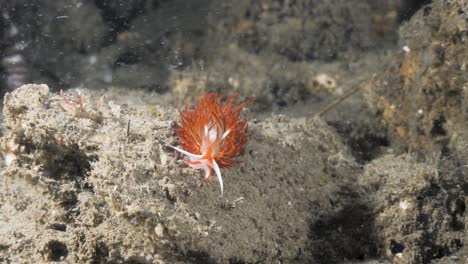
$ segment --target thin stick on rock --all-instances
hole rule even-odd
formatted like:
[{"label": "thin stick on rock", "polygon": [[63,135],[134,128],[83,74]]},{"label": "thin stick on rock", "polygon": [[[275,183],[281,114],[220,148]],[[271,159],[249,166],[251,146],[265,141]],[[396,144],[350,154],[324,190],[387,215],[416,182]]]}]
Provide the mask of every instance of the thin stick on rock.
[{"label": "thin stick on rock", "polygon": [[331,103],[322,108],[320,111],[315,114],[315,116],[321,116],[323,115],[338,105],[343,101],[360,90],[360,89],[365,86],[363,85],[367,82],[363,82],[351,89],[341,96],[335,100]]}]

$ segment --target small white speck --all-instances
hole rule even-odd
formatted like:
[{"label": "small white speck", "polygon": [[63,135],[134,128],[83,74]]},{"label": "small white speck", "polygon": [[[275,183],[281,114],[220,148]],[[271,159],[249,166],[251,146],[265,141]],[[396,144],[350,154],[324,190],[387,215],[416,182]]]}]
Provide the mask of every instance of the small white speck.
[{"label": "small white speck", "polygon": [[29,44],[29,42],[20,41],[22,42],[15,43],[14,48],[14,49],[19,50],[24,50]]},{"label": "small white speck", "polygon": [[406,46],[402,46],[404,47],[402,48],[404,52],[409,53],[411,50],[408,46],[404,45]]},{"label": "small white speck", "polygon": [[4,156],[6,166],[10,166],[17,157],[14,153],[5,153]]},{"label": "small white speck", "polygon": [[239,81],[236,79],[232,77],[229,77],[228,79],[228,83],[235,88],[238,88],[239,86]]},{"label": "small white speck", "polygon": [[10,17],[7,12],[3,12],[2,15],[3,18],[7,20],[10,18]]},{"label": "small white speck", "polygon": [[402,201],[399,203],[399,207],[403,210],[405,210],[409,208],[409,203],[405,200],[406,201]]},{"label": "small white speck", "polygon": [[108,73],[104,75],[104,80],[107,84],[108,83],[112,82],[113,77],[112,74],[113,73]]},{"label": "small white speck", "polygon": [[397,258],[401,258],[399,259],[403,258],[403,254],[402,253],[398,253],[395,255]]},{"label": "small white speck", "polygon": [[10,27],[9,34],[11,36],[16,36],[19,32],[18,28],[13,25]]},{"label": "small white speck", "polygon": [[89,59],[89,63],[91,64],[95,64],[97,61],[97,57],[93,55],[94,56],[90,56]]},{"label": "small white speck", "polygon": [[15,64],[22,63],[23,61],[23,57],[20,55],[16,54],[11,56],[6,57],[3,59],[5,63],[11,64]]},{"label": "small white speck", "polygon": [[344,93],[343,89],[340,87],[336,89],[335,94],[338,95],[343,95]]},{"label": "small white speck", "polygon": [[417,114],[419,115],[423,115],[424,111],[422,109],[418,109]]},{"label": "small white speck", "polygon": [[156,236],[158,236],[160,238],[164,236],[164,230],[163,226],[159,223],[154,229]]}]

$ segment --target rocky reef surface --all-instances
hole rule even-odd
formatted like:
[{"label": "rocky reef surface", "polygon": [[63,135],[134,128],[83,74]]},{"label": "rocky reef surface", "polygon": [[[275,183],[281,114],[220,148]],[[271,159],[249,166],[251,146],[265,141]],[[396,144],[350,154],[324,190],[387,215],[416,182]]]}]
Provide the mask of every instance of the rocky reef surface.
[{"label": "rocky reef surface", "polygon": [[[466,243],[468,175],[468,7],[465,0],[401,1],[315,1],[198,1],[197,5],[182,1],[137,0],[129,1],[54,1],[7,0],[0,2],[0,87],[4,96],[1,137],[0,220],[0,263],[368,263],[466,263],[468,250]],[[202,96],[207,90],[240,92],[240,99],[257,98],[242,114],[249,120],[249,141],[238,165],[224,169],[225,193],[221,197],[216,180],[206,184],[199,173],[184,164],[184,157],[166,146],[179,144],[172,127],[180,120],[177,108]]]}]

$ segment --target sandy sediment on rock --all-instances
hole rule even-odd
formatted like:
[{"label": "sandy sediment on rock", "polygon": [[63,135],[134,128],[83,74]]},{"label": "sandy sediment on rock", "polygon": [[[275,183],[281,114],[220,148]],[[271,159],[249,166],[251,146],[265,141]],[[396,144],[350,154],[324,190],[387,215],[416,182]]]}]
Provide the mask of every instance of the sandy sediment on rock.
[{"label": "sandy sediment on rock", "polygon": [[4,158],[0,191],[0,260],[15,263],[45,262],[84,263],[129,262],[136,263],[269,263],[277,261],[289,263],[337,263],[363,255],[368,264],[383,258],[394,263],[423,263],[430,260],[446,263],[463,259],[466,202],[462,182],[455,182],[461,171],[440,165],[450,160],[437,159],[421,161],[412,156],[389,154],[375,159],[363,167],[356,164],[347,147],[341,144],[334,131],[318,118],[295,118],[273,115],[263,120],[252,119],[249,124],[248,143],[240,164],[223,170],[225,193],[221,196],[216,178],[209,185],[201,179],[201,173],[185,166],[183,157],[166,146],[178,142],[171,128],[178,119],[177,110],[155,106],[136,109],[101,98],[94,98],[81,94],[52,94],[46,85],[26,85],[5,96],[5,133],[1,140]]},{"label": "sandy sediment on rock", "polygon": [[[3,172],[5,182],[2,186],[2,199],[14,204],[23,203],[22,208],[15,207],[3,214],[3,226],[14,227],[0,229],[1,258],[20,262],[26,255],[29,260],[44,261],[64,260],[74,262],[133,260],[146,263],[205,261],[216,263],[226,263],[230,261],[263,262],[309,257],[309,227],[319,216],[341,209],[348,200],[339,193],[343,186],[351,184],[359,170],[345,146],[340,143],[333,132],[320,119],[289,119],[282,116],[273,116],[265,120],[251,122],[248,145],[239,165],[224,170],[225,192],[222,198],[216,180],[207,185],[200,178],[200,173],[183,165],[183,158],[169,148],[166,144],[178,144],[172,130],[173,122],[177,120],[176,110],[156,107],[146,113],[97,98],[81,97],[77,94],[52,94],[46,85],[26,85],[6,95],[4,109],[6,133],[1,142],[7,159]],[[12,242],[15,236],[22,236],[23,246],[18,246]],[[12,186],[19,186],[13,193],[5,191]],[[11,223],[17,221],[22,222],[17,229]],[[37,247],[22,247],[27,244],[40,245]]]}]

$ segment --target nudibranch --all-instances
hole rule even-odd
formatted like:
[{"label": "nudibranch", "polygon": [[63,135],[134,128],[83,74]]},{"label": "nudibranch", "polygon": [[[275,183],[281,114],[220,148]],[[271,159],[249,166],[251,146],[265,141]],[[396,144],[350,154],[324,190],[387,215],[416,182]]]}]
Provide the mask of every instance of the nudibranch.
[{"label": "nudibranch", "polygon": [[193,109],[190,109],[186,103],[184,111],[179,109],[180,117],[180,122],[175,125],[175,132],[180,139],[181,148],[169,146],[187,156],[190,160],[185,163],[195,169],[203,169],[205,173],[204,179],[209,182],[213,169],[216,173],[221,189],[221,196],[223,193],[223,183],[220,168],[231,166],[239,162],[234,159],[242,153],[247,141],[246,133],[248,128],[247,120],[240,117],[241,110],[247,105],[253,102],[254,98],[237,105],[233,105],[234,101],[239,97],[238,93],[229,96],[223,101],[225,94],[223,93],[219,95],[215,92],[208,92],[200,99],[196,101]]}]

